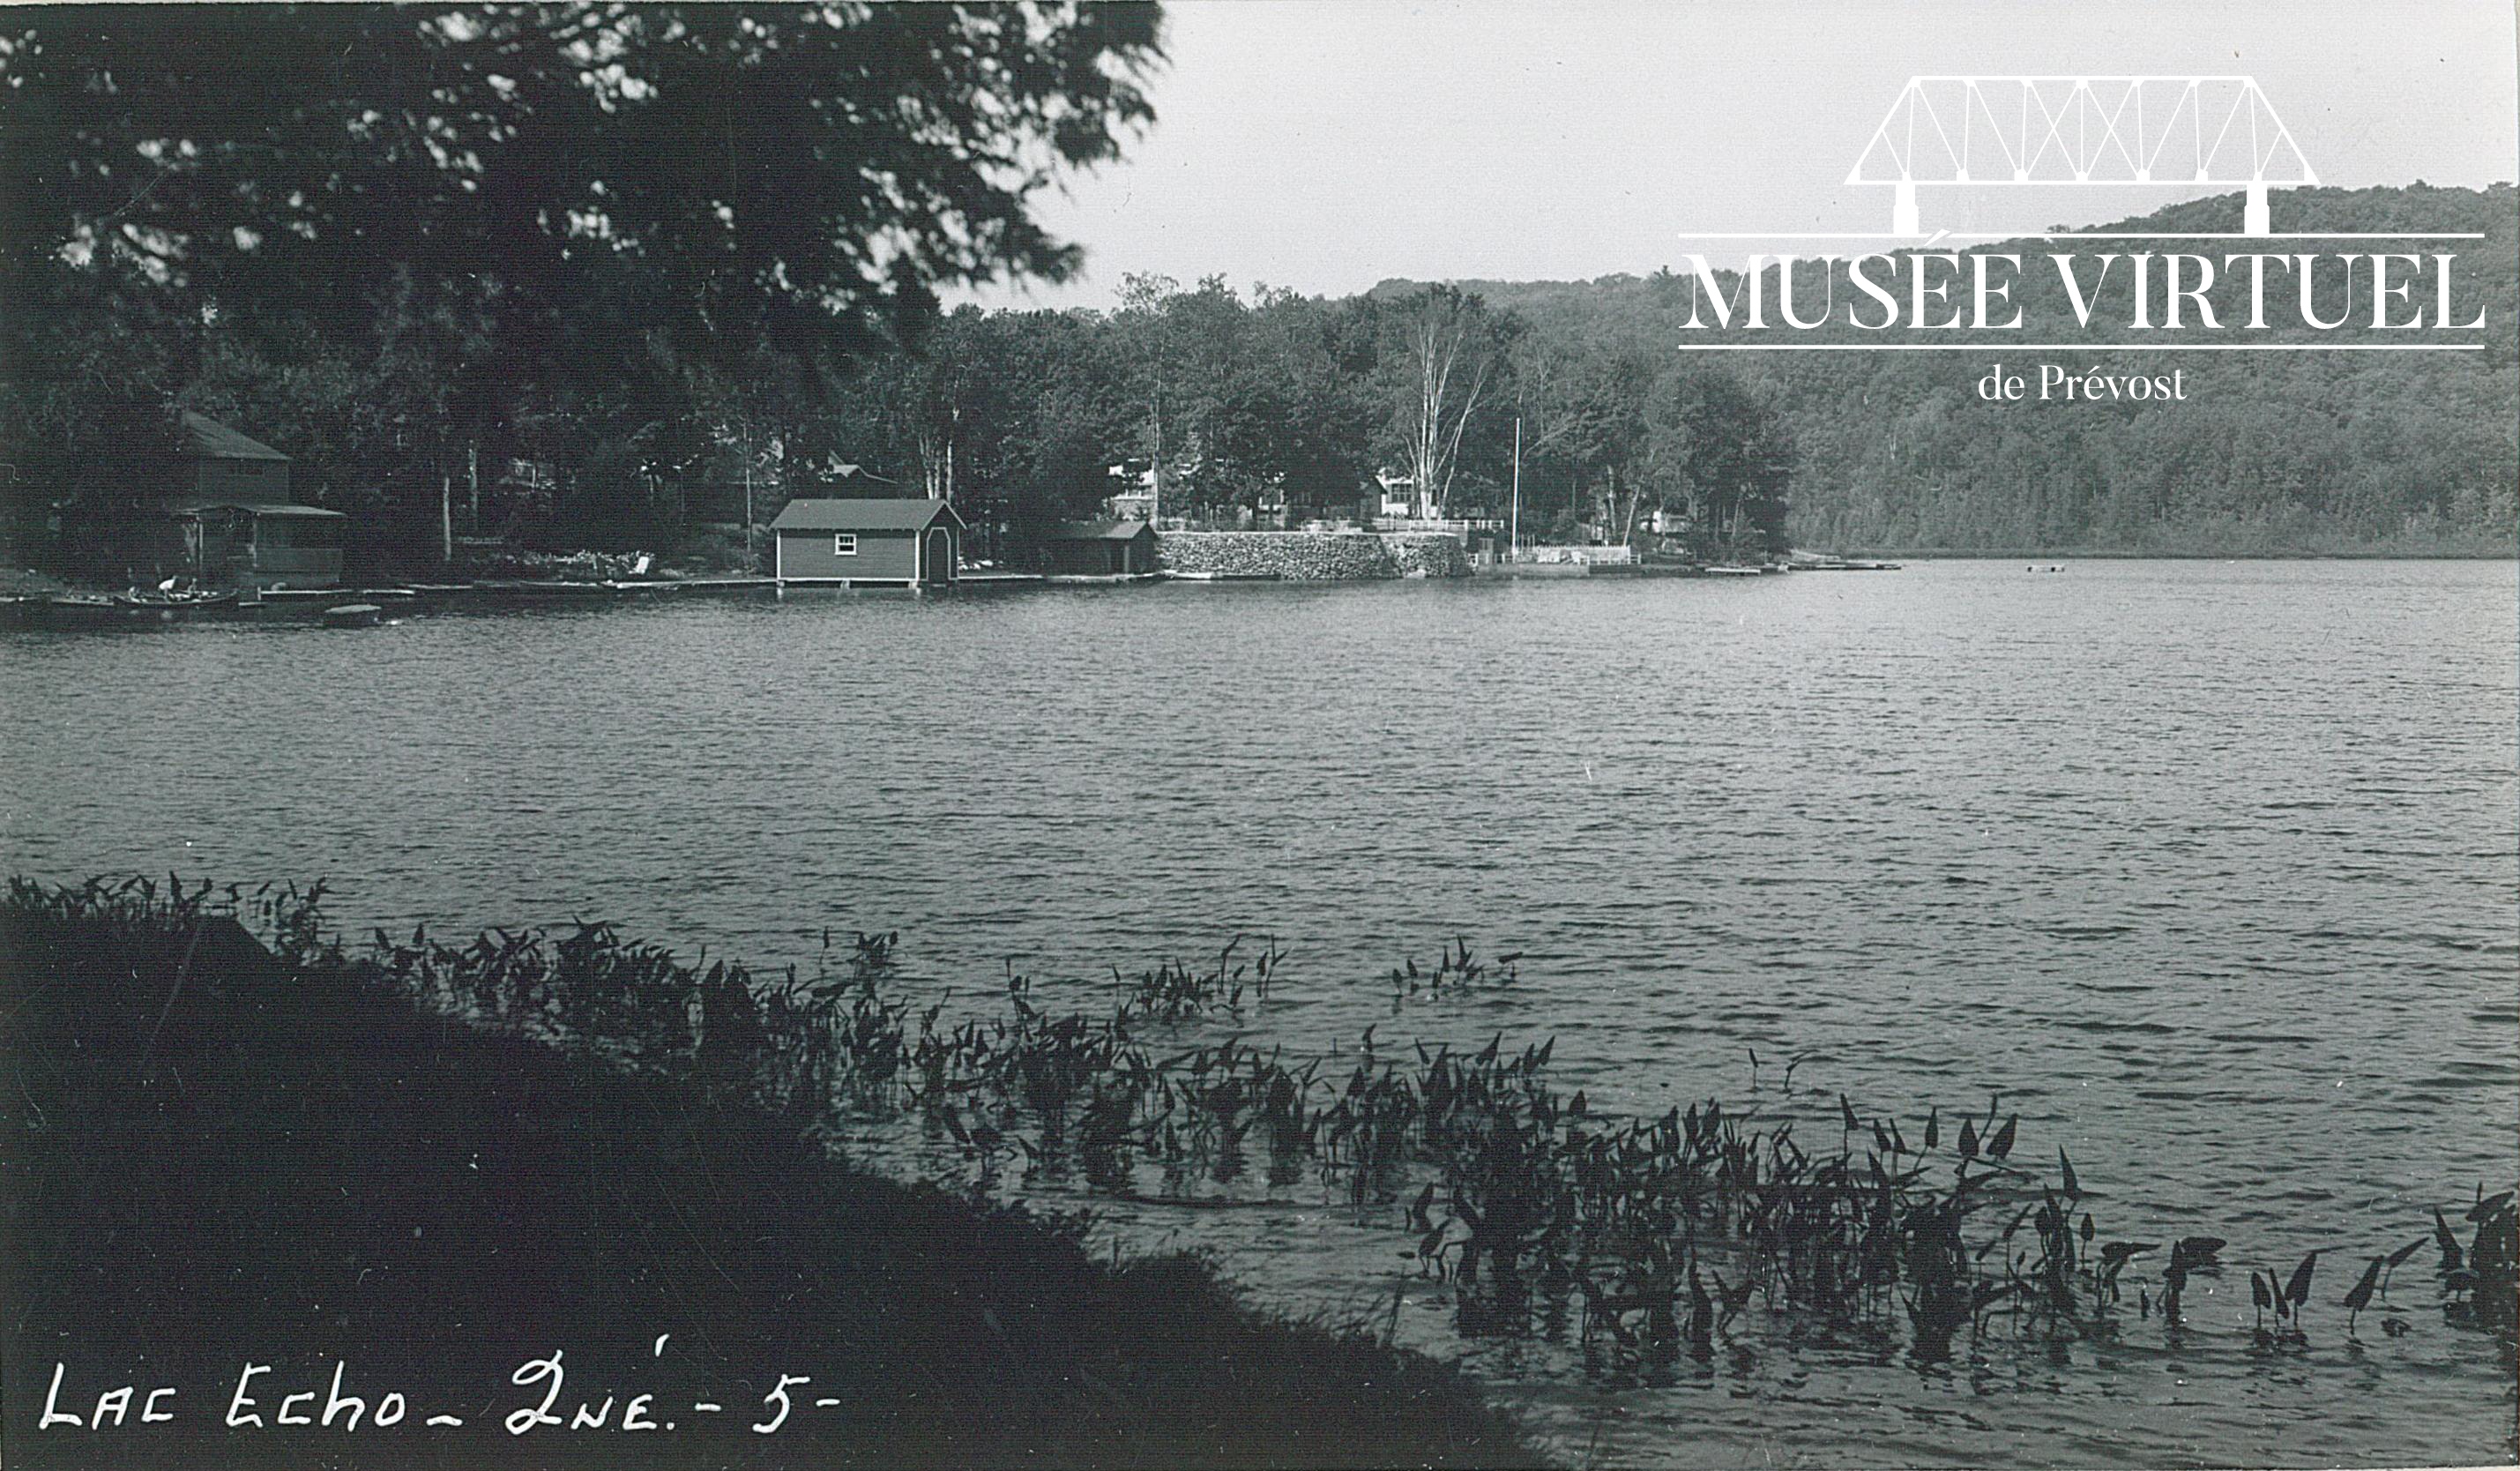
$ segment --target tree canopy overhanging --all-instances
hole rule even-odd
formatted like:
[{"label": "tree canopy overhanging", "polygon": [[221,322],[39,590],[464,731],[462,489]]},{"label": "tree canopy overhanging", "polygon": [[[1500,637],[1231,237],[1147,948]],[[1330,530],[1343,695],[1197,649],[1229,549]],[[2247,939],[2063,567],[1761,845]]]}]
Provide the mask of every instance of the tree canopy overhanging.
[{"label": "tree canopy overhanging", "polygon": [[647,317],[698,338],[738,339],[749,327],[802,352],[829,319],[870,303],[910,310],[932,304],[934,288],[1014,275],[1064,278],[1081,258],[1029,217],[1028,200],[1061,169],[1108,161],[1153,113],[1141,83],[1159,54],[1159,18],[1152,5],[761,5],[84,6],[22,11],[0,21],[0,135],[11,139],[0,188],[0,263],[14,278],[111,253],[159,278],[229,290],[349,291],[407,277],[428,284],[490,280],[526,297],[626,288]]},{"label": "tree canopy overhanging", "polygon": [[421,483],[482,445],[669,465],[698,455],[716,425],[756,415],[763,395],[821,381],[852,357],[916,335],[944,289],[996,279],[1066,277],[1082,258],[1032,217],[1033,197],[1064,171],[1109,161],[1153,116],[1146,85],[1161,59],[1161,14],[1150,4],[843,5],[40,6],[0,15],[0,300],[6,307],[0,433],[22,482],[127,481],[132,467],[96,425],[176,397],[239,414],[301,458],[373,489],[399,477]]}]

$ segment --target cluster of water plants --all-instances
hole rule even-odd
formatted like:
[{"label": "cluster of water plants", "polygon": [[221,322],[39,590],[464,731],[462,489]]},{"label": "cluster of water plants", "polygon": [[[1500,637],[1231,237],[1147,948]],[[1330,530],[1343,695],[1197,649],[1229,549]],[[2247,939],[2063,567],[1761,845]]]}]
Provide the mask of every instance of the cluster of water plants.
[{"label": "cluster of water plants", "polygon": [[[1114,967],[1112,975],[1114,986],[1127,988],[1130,1011],[1139,1017],[1177,1021],[1217,1009],[1239,1013],[1247,989],[1255,1000],[1267,999],[1273,976],[1285,954],[1272,938],[1244,961],[1235,959],[1246,937],[1238,936],[1223,946],[1213,966],[1195,970],[1178,959],[1168,959],[1129,984]],[[1013,975],[1010,962],[1010,989],[1023,989],[1030,983]]]},{"label": "cluster of water plants", "polygon": [[1395,999],[1457,993],[1476,988],[1484,983],[1505,984],[1514,981],[1519,951],[1499,957],[1492,972],[1489,964],[1475,954],[1466,937],[1456,936],[1450,945],[1438,948],[1436,965],[1430,970],[1422,970],[1413,955],[1387,975]]},{"label": "cluster of water plants", "polygon": [[[2020,1148],[2020,1119],[1990,1097],[1983,1111],[1904,1121],[1861,1112],[1841,1094],[1834,1127],[1810,1138],[1809,1122],[1749,1116],[1714,1097],[1650,1118],[1608,1114],[1548,1080],[1553,1044],[1387,1047],[1369,1030],[1349,1055],[1296,1059],[1237,1037],[1167,1043],[1165,1035],[1265,999],[1285,953],[1272,942],[1244,954],[1239,938],[1200,967],[1168,960],[1135,978],[1112,976],[1118,1000],[1101,1011],[1046,1011],[1030,980],[1008,970],[1003,1015],[953,1021],[891,996],[896,936],[826,937],[816,971],[760,977],[726,961],[679,963],[666,951],[591,924],[558,935],[491,931],[461,946],[376,935],[368,959],[396,985],[488,1020],[573,1037],[642,1065],[688,1065],[777,1108],[914,1111],[975,1164],[979,1189],[995,1189],[1007,1170],[1081,1178],[1105,1194],[1192,1203],[1255,1174],[1277,1188],[1314,1177],[1360,1216],[1410,1232],[1421,1272],[1455,1286],[1465,1332],[1566,1333],[1601,1366],[1711,1357],[1718,1337],[1752,1307],[1898,1335],[1920,1361],[1950,1356],[1956,1338],[2002,1330],[2052,1340],[2112,1332],[2127,1310],[2179,1332],[2194,1280],[2221,1278],[2230,1244],[2210,1234],[2151,1242],[2105,1229],[2067,1154],[2034,1167]],[[2377,1257],[2340,1301],[2349,1334],[2376,1302],[2387,1333],[2407,1331],[2386,1293],[2394,1268],[2430,1244],[2448,1317],[2512,1342],[2520,1225],[2512,1192],[2479,1193],[2459,1234],[2439,1215],[2430,1233]],[[2318,1252],[2285,1273],[2249,1268],[2260,1342],[2272,1348],[2304,1343]],[[1440,995],[1512,979],[1511,956],[1491,967],[1458,937],[1430,969],[1410,959],[1389,976],[1396,996]]]},{"label": "cluster of water plants", "polygon": [[[675,1070],[808,1123],[867,1112],[911,1115],[968,1159],[984,1193],[1013,1169],[1117,1196],[1201,1206],[1312,1180],[1365,1222],[1407,1232],[1418,1273],[1451,1287],[1464,1333],[1565,1337],[1605,1371],[1705,1358],[1749,1310],[1900,1344],[1920,1363],[1951,1357],[1957,1339],[2006,1333],[2051,1344],[2119,1334],[2129,1314],[2180,1335],[2198,1281],[2248,1272],[2257,1344],[2273,1352],[2307,1343],[2306,1318],[2333,1304],[2349,1336],[2372,1310],[2393,1338],[2412,1321],[2388,1295],[2397,1269],[2430,1247],[2435,1304],[2449,1323],[2483,1331],[2506,1357],[2520,1335],[2520,1211],[2512,1191],[2477,1195],[2458,1222],[2439,1210],[2420,1235],[2369,1257],[2340,1298],[2315,1298],[2321,1248],[2289,1268],[2238,1264],[2231,1242],[2204,1233],[2151,1241],[2110,1225],[2065,1151],[2036,1164],[2003,1101],[1908,1119],[1865,1112],[1842,1093],[1824,1123],[1807,1106],[1749,1113],[1713,1096],[1649,1117],[1610,1112],[1550,1080],[1553,1043],[1387,1046],[1369,1028],[1355,1047],[1304,1058],[1215,1031],[1266,996],[1285,954],[1274,942],[1112,980],[1115,997],[1097,1010],[1046,1010],[1031,981],[1008,969],[1000,1015],[953,1020],[894,996],[896,936],[826,937],[814,971],[762,976],[724,960],[684,962],[597,923],[558,932],[491,930],[463,944],[379,934],[356,960],[317,940],[313,893],[138,887],[47,891],[20,883],[9,899],[16,908],[193,921],[218,903],[250,904],[299,970],[339,970],[472,1019],[600,1050],[626,1065]],[[1395,994],[1452,991],[1511,977],[1457,939],[1430,974],[1410,963],[1396,973]]]},{"label": "cluster of water plants", "polygon": [[[1313,1178],[1366,1221],[1409,1231],[1419,1272],[1453,1287],[1467,1333],[1566,1335],[1603,1368],[1710,1358],[1720,1338],[1752,1307],[1901,1341],[1920,1362],[1951,1356],[1957,1338],[2005,1332],[2049,1342],[2114,1334],[2128,1315],[2181,1333],[2198,1279],[2221,1280],[2231,1247],[2212,1234],[2150,1241],[2108,1229],[2066,1152],[2034,1165],[2000,1095],[1976,1110],[1908,1120],[1865,1113],[1840,1094],[1831,1124],[1744,1112],[1713,1097],[1649,1118],[1613,1114],[1549,1080],[1553,1044],[1389,1047],[1369,1029],[1353,1051],[1298,1059],[1236,1036],[1199,1039],[1199,1025],[1239,1021],[1246,1003],[1264,1000],[1284,954],[1273,942],[1245,955],[1239,939],[1198,968],[1169,960],[1133,979],[1114,974],[1107,1007],[1056,1013],[1039,1005],[1034,982],[1008,969],[1002,1015],[948,1021],[890,997],[893,937],[831,942],[815,975],[760,981],[721,962],[685,968],[598,925],[551,943],[498,933],[462,949],[378,942],[376,961],[401,982],[462,998],[487,1013],[576,1028],[649,1016],[628,1054],[687,1053],[714,1075],[749,1070],[768,1102],[913,1113],[974,1165],[976,1189],[996,1190],[1011,1169],[1138,1200],[1215,1205],[1255,1180],[1280,1189]],[[2339,1302],[2349,1335],[2375,1305],[2391,1336],[2409,1325],[2387,1294],[2396,1267],[2430,1244],[2444,1313],[2511,1345],[2515,1297],[2513,1195],[2477,1193],[2463,1241],[2444,1215],[2428,1234],[2375,1257]],[[2258,1342],[2273,1350],[2304,1344],[2320,1251],[2286,1271],[2249,1266]],[[1491,966],[1456,938],[1431,969],[1409,960],[1390,974],[1395,998],[1443,995],[1512,979],[1511,957]]]}]

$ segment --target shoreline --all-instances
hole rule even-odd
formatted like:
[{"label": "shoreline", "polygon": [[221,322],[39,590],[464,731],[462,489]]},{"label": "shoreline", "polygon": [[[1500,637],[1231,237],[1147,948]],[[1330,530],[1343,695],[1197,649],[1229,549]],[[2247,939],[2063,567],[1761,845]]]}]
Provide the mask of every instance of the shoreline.
[{"label": "shoreline", "polygon": [[712,1084],[708,1048],[687,1069],[631,1073],[587,1052],[476,1028],[422,1006],[313,937],[311,905],[272,904],[278,958],[201,892],[46,891],[19,883],[0,904],[0,1064],[25,1107],[0,1115],[11,1241],[5,1453],[11,1465],[831,1465],[1538,1464],[1543,1454],[1455,1368],[1385,1347],[1362,1329],[1276,1319],[1244,1306],[1200,1257],[1089,1260],[1073,1223],[880,1177],[833,1161],[798,1123]]},{"label": "shoreline", "polygon": [[[2181,1288],[2223,1273],[2222,1236],[2094,1241],[2093,1212],[2123,1230],[2130,1196],[2083,1192],[2064,1147],[2012,1149],[2023,1115],[1912,1119],[1923,1150],[1876,1114],[1869,1182],[1855,1163],[1868,1126],[1841,1092],[1838,1155],[1807,1155],[1717,1096],[1664,1118],[1587,1110],[1541,1076],[1553,1045],[1375,1056],[1369,1028],[1348,1085],[1238,1038],[1179,1053],[1139,1031],[1240,1006],[1246,973],[1266,1005],[1277,946],[1147,973],[1108,1022],[1032,1010],[1011,982],[1015,1026],[934,1029],[884,988],[893,938],[861,936],[787,986],[725,961],[705,971],[605,926],[375,942],[351,959],[296,891],[159,891],[141,879],[60,890],[16,880],[0,902],[0,1155],[22,1314],[9,1327],[6,1427],[40,1452],[89,1448],[55,1464],[181,1465],[271,1456],[278,1425],[69,1436],[71,1409],[121,1424],[115,1384],[249,1410],[398,1396],[448,1420],[435,1444],[391,1436],[369,1464],[509,1464],[492,1411],[546,1464],[615,1464],[614,1398],[756,1414],[742,1429],[785,1436],[767,1460],[727,1454],[754,1440],[657,1442],[668,1464],[1531,1464],[1581,1440],[1581,1425],[1519,1431],[1459,1368],[1392,1350],[1401,1303],[1339,1328],[1252,1312],[1204,1252],[1100,1263],[1079,1218],[995,1203],[999,1164],[1060,1159],[1121,1201],[1134,1151],[1197,1186],[1160,1205],[1225,1206],[1245,1160],[1337,1173],[1456,1298],[1465,1335],[1561,1332],[1580,1297],[1584,1372],[1641,1373],[1742,1351],[1799,1313],[1868,1321],[1919,1364],[2158,1331],[2182,1348]],[[2312,1250],[2254,1350],[2307,1352],[2312,1267],[2326,1256],[2316,1341],[2334,1344],[2331,1309],[2371,1307],[2388,1338],[2427,1329],[2370,1295],[2377,1273],[2439,1242],[2442,1325],[2507,1362],[2514,1215],[2479,1181],[2459,1231],[2414,1212]],[[953,1164],[910,1186],[837,1163],[811,1120],[832,1099],[911,1107]],[[1676,1191],[1708,1217],[1656,1259],[1608,1204]],[[559,1387],[562,1356],[597,1419],[565,1436],[508,1386]],[[1408,994],[1510,983],[1461,941]],[[1979,1266],[2045,1201],[2034,1256]],[[2221,1316],[2206,1286],[2192,1305],[2204,1351]],[[2238,1241],[2227,1255],[2256,1280],[2264,1249]],[[791,1381],[829,1414],[789,1420]],[[1471,1138],[1521,1140],[1504,1153],[1456,1148]]]},{"label": "shoreline", "polygon": [[403,606],[501,601],[611,600],[678,593],[701,595],[798,591],[1006,591],[1051,587],[1140,586],[1167,582],[1211,583],[1468,580],[1497,577],[1580,575],[1682,577],[1749,573],[1896,571],[1893,559],[1917,562],[2130,561],[2255,563],[2336,562],[2467,563],[2520,561],[2520,550],[2429,551],[2355,550],[2245,551],[2060,547],[1960,548],[1883,545],[1819,552],[1805,547],[1761,568],[1695,564],[1481,564],[1448,575],[1314,576],[1168,569],[1141,575],[1085,575],[991,571],[968,572],[942,588],[909,588],[733,575],[606,579],[516,578],[434,581],[425,576],[386,580],[346,580],[331,587],[264,590],[256,600],[159,607],[95,581],[71,581],[28,569],[0,569],[0,624],[25,621],[45,610],[128,615],[133,621],[152,621],[153,615],[252,617],[267,613],[315,612],[349,601]]}]

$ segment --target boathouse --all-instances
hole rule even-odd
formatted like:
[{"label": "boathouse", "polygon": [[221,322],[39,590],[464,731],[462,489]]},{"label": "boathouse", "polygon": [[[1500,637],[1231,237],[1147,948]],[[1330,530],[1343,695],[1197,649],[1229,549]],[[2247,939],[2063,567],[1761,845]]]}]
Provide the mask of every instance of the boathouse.
[{"label": "boathouse", "polygon": [[291,503],[249,503],[215,501],[177,508],[172,515],[182,540],[183,567],[195,580],[209,585],[260,590],[332,587],[341,581],[348,516],[337,511]]},{"label": "boathouse", "polygon": [[791,500],[771,525],[775,537],[775,575],[779,581],[914,587],[948,585],[957,577],[965,524],[949,503],[940,499],[804,499]]},{"label": "boathouse", "polygon": [[229,427],[197,412],[183,411],[180,416],[182,479],[175,497],[186,504],[224,503],[280,506],[292,502],[290,457]]},{"label": "boathouse", "polygon": [[183,410],[179,422],[184,456],[178,489],[167,508],[183,540],[183,565],[191,576],[205,584],[261,590],[331,587],[341,581],[348,517],[339,512],[293,502],[291,457],[201,413]]},{"label": "boathouse", "polygon": [[1154,573],[1157,565],[1157,536],[1150,525],[1141,519],[1064,524],[1053,529],[1044,541],[1044,571],[1054,575],[1133,575]]}]

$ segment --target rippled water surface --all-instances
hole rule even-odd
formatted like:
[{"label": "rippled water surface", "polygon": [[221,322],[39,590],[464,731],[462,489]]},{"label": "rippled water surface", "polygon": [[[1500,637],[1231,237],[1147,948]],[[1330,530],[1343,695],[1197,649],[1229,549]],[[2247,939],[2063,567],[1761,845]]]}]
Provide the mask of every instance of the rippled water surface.
[{"label": "rippled water surface", "polygon": [[[1105,1005],[1110,972],[1268,932],[1290,952],[1276,992],[1239,1026],[1297,1053],[1382,1039],[1556,1041],[1554,1077],[1603,1106],[1650,1111],[1716,1093],[1771,1118],[1833,1118],[1837,1093],[1905,1119],[2005,1100],[2033,1156],[2066,1147],[2114,1230],[2226,1235],[2243,1265],[2330,1250],[2330,1301],[2361,1259],[2422,1235],[2432,1207],[2511,1186],[2520,1163],[2520,603],[2509,564],[2089,563],[2038,577],[2011,564],[1935,564],[1883,575],[1679,581],[1101,588],[928,599],[827,594],[420,616],[376,631],[214,623],[121,634],[0,633],[0,842],[8,869],[65,879],[110,869],[332,878],[338,920],[433,927],[586,918],[764,963],[810,959],[825,926],[901,929],[914,987],[995,1016],[1010,957],[1054,1004]],[[2513,1386],[2480,1338],[2442,1323],[2419,1261],[2397,1284],[2413,1331],[2348,1340],[2339,1310],[2313,1311],[2306,1351],[2255,1352],[2228,1278],[2174,1341],[2151,1319],[2060,1350],[1993,1351],[1920,1370],[1892,1345],[1763,1335],[1652,1384],[1588,1384],[1552,1344],[1460,1339],[1445,1285],[1413,1276],[1407,1239],[1310,1186],[1234,1212],[1122,1208],[1102,1227],[1135,1245],[1207,1244],[1262,1301],[1391,1320],[1404,1341],[1469,1359],[1581,1456],[1694,1464],[2489,1463],[2513,1457]],[[1458,935],[1523,957],[1512,984],[1397,1004],[1383,973]],[[870,1126],[858,1147],[910,1168],[951,1168],[918,1139]]]}]

